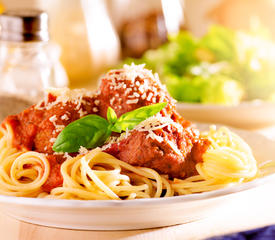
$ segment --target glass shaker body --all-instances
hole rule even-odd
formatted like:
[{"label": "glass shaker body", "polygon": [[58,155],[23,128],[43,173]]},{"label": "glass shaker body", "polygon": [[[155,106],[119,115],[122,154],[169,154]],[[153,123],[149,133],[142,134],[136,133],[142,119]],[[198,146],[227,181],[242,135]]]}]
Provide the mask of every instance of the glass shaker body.
[{"label": "glass shaker body", "polygon": [[32,98],[39,98],[44,89],[50,87],[62,87],[67,86],[67,76],[59,61],[60,52],[58,46],[49,42],[18,42],[0,41],[0,91],[16,94],[25,95]]},{"label": "glass shaker body", "polygon": [[29,9],[17,9],[13,10],[8,10],[0,15],[0,92],[31,98],[34,101],[41,97],[44,89],[50,87],[63,87],[68,85],[66,74],[59,61],[60,51],[58,46],[49,41],[48,24],[48,17],[47,13],[39,10]]}]

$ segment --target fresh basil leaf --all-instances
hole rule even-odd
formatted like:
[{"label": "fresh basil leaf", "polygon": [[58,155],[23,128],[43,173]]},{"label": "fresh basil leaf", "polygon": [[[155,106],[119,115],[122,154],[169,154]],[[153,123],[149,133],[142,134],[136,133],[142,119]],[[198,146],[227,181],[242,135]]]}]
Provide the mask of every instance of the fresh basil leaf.
[{"label": "fresh basil leaf", "polygon": [[117,120],[117,116],[114,110],[110,107],[108,107],[107,114],[107,119],[110,124],[115,124],[115,123]]},{"label": "fresh basil leaf", "polygon": [[130,130],[132,129],[141,122],[154,115],[163,109],[167,104],[166,102],[162,103],[159,103],[142,107],[137,109],[130,112],[128,112],[120,116],[120,118],[119,118],[111,129],[113,131],[119,133],[123,132],[121,131],[126,131],[126,129]]},{"label": "fresh basil leaf", "polygon": [[67,152],[69,153],[74,152],[78,152],[80,146],[90,149],[90,148],[94,148],[103,144],[107,139],[110,136],[111,132],[109,125],[110,125],[107,120],[99,116],[95,115],[88,115],[71,123],[63,129],[63,130],[58,136],[53,146],[53,150],[56,152]]},{"label": "fresh basil leaf", "polygon": [[66,126],[63,130],[58,136],[53,146],[53,150],[56,152],[78,152],[80,146],[90,149],[102,145],[108,138],[111,134],[112,131],[120,133],[127,129],[131,130],[138,124],[148,118],[156,114],[168,104],[165,102],[151,105],[139,108],[133,111],[125,113],[118,120],[114,110],[109,107],[107,113],[107,117],[108,121],[100,116],[94,115],[89,115],[75,121]]}]

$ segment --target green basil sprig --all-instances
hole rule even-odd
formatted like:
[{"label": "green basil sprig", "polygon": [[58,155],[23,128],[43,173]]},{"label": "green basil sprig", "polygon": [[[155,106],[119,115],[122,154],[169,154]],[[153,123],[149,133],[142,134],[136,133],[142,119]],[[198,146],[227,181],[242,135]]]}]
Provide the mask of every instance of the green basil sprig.
[{"label": "green basil sprig", "polygon": [[154,115],[163,109],[167,104],[166,102],[164,103],[160,103],[142,107],[126,113],[120,116],[120,117],[114,124],[112,128],[111,128],[113,132],[121,133],[122,131],[126,131],[126,129],[131,130],[137,125],[141,122]]},{"label": "green basil sprig", "polygon": [[70,153],[79,151],[80,145],[88,149],[94,148],[103,144],[110,136],[112,132],[122,133],[122,131],[131,130],[137,125],[141,122],[154,115],[164,108],[168,104],[165,102],[163,103],[159,103],[139,108],[130,112],[125,113],[118,118],[114,110],[110,107],[108,108],[107,113],[107,120],[97,115],[92,114],[84,117],[73,122],[66,126],[58,136],[53,146],[53,150],[56,152],[66,152]]}]

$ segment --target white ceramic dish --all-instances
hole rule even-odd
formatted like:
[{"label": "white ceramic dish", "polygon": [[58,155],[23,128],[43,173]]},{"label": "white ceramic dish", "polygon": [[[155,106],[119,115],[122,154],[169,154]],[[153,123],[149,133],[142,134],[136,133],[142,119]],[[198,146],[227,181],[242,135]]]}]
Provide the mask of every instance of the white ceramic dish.
[{"label": "white ceramic dish", "polygon": [[[241,194],[253,191],[257,194],[256,190],[268,183],[275,182],[275,173],[271,175],[246,183],[229,187],[223,189],[205,193],[158,199],[146,199],[123,201],[90,201],[68,200],[59,200],[0,196],[0,203],[1,211],[20,220],[41,225],[63,228],[95,230],[122,230],[152,228],[173,225],[197,220],[211,215],[230,200],[236,200]],[[246,131],[236,130],[236,132],[250,144],[259,163],[275,157],[275,142],[272,141],[258,134]],[[198,127],[205,129],[205,124]]]},{"label": "white ceramic dish", "polygon": [[177,103],[177,110],[187,119],[191,121],[217,123],[228,125],[235,127],[247,129],[253,129],[267,127],[275,124],[275,103],[265,102],[257,100],[249,102],[243,102],[236,106],[210,105],[205,104]]}]

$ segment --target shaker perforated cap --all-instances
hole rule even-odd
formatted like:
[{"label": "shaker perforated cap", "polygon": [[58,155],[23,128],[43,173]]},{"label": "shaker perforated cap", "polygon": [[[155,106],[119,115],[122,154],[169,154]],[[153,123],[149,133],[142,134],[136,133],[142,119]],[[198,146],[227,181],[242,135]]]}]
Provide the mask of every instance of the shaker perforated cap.
[{"label": "shaker perforated cap", "polygon": [[11,10],[7,11],[0,15],[0,40],[21,42],[24,41],[49,41],[48,24],[48,17],[47,13],[39,10],[27,9],[21,9],[19,10]]}]

